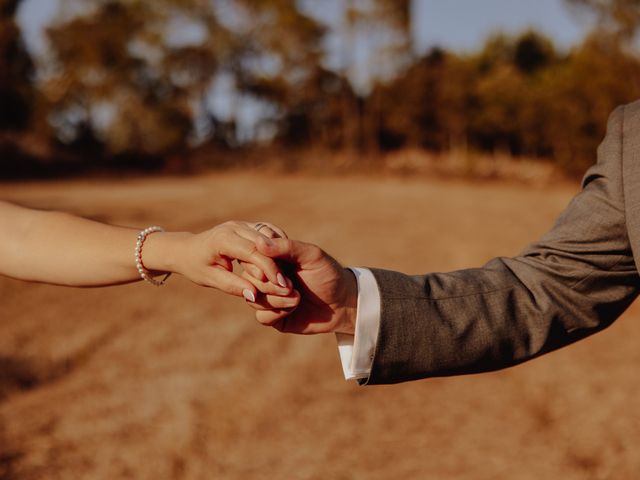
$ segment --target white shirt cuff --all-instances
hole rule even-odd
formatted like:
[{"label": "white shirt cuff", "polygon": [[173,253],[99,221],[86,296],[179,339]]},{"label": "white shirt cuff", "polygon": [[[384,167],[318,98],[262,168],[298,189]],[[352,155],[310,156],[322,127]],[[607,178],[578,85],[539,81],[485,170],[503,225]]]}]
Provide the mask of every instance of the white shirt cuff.
[{"label": "white shirt cuff", "polygon": [[370,376],[377,340],[380,322],[380,292],[374,276],[369,269],[362,268],[350,268],[356,278],[358,286],[357,313],[355,331],[355,335],[341,334],[336,334],[339,353],[344,375],[346,380],[366,379]]}]

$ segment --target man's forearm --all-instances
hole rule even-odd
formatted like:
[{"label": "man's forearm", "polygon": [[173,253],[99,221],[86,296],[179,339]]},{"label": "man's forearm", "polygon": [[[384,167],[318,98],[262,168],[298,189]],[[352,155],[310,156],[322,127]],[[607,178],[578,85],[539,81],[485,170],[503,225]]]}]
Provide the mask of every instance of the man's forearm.
[{"label": "man's forearm", "polygon": [[[379,270],[372,270],[381,287],[382,307],[379,338],[369,383],[392,383],[426,377],[490,371],[514,365],[569,344],[610,325],[629,305],[638,294],[637,274],[630,270],[588,275],[574,289],[563,275],[548,274],[540,265],[521,257],[516,259],[496,259],[483,268],[415,277]],[[610,281],[608,289],[600,287]]]},{"label": "man's forearm", "polygon": [[606,136],[598,151],[598,162],[585,174],[582,190],[570,203],[549,232],[514,258],[497,258],[481,268],[416,276],[381,270],[372,270],[380,287],[381,303],[380,331],[369,383],[391,383],[433,376],[478,372],[507,367],[578,340],[611,324],[637,296],[640,289],[640,280],[627,229],[627,215],[623,185],[623,151],[622,147],[624,108],[619,108],[611,115]]}]

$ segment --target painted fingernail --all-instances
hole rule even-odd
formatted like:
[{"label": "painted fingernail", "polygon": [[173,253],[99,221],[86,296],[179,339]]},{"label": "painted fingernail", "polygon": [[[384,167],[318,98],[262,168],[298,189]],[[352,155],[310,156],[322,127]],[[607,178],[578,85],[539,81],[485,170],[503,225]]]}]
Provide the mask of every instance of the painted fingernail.
[{"label": "painted fingernail", "polygon": [[255,303],[255,297],[254,293],[250,290],[248,289],[244,289],[242,293],[246,301],[253,303]]},{"label": "painted fingernail", "polygon": [[278,273],[277,276],[277,281],[280,286],[284,288],[288,287],[287,286],[287,282],[284,276],[280,273]]}]

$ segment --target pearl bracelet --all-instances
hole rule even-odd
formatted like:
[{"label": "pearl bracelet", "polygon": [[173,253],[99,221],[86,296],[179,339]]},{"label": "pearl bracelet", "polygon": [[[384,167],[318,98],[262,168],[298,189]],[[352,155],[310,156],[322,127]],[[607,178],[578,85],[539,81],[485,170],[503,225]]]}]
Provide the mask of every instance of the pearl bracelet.
[{"label": "pearl bracelet", "polygon": [[142,261],[142,247],[148,235],[158,232],[164,232],[165,230],[158,226],[151,226],[141,231],[138,235],[135,250],[135,259],[136,267],[142,279],[156,286],[160,286],[164,284],[171,274],[171,271],[160,281],[156,280],[150,276],[149,272],[144,265]]}]

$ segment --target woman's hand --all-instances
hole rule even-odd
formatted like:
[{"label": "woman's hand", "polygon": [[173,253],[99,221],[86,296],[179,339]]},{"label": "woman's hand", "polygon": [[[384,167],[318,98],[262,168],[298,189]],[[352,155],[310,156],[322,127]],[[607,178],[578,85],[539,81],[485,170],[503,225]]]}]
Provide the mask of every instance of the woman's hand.
[{"label": "woman's hand", "polygon": [[[121,284],[141,280],[134,254],[140,230],[109,225],[60,212],[39,211],[0,201],[0,232],[6,232],[0,238],[0,274],[23,280],[80,287],[92,287]],[[275,261],[259,253],[256,248],[257,241],[286,235],[274,225],[231,221],[198,234],[186,233],[158,232],[147,235],[142,245],[141,258],[145,268],[153,275],[171,272],[180,273],[198,284],[216,288],[234,295],[243,296],[252,302],[256,302],[258,290],[251,282],[233,273],[233,260],[238,260],[261,281],[269,284],[269,292],[286,295],[291,293],[291,283],[285,279]]]},{"label": "woman's hand", "polygon": [[[290,314],[298,307],[301,298],[299,292],[293,289],[293,285],[290,279],[285,277],[286,285],[289,291],[286,293],[279,289],[269,279],[256,265],[242,262],[243,270],[242,277],[252,283],[254,287],[259,291],[254,302],[248,302],[251,307],[265,315],[281,318],[285,317]],[[281,229],[273,224],[261,222],[254,225],[254,228],[262,234],[260,240],[281,238],[288,239],[287,234]],[[257,243],[259,237],[255,237]]]},{"label": "woman's hand", "polygon": [[243,264],[245,272],[249,269],[264,284],[269,284],[268,291],[274,294],[286,296],[291,294],[291,283],[286,280],[275,261],[257,252],[256,243],[259,238],[270,240],[264,233],[274,234],[279,232],[271,227],[257,231],[253,222],[230,221],[198,234],[162,232],[149,235],[144,243],[142,258],[146,268],[153,273],[168,272],[180,273],[197,284],[218,289],[230,294],[243,297],[249,302],[254,303],[258,297],[258,289],[251,281],[233,273],[233,260],[237,260]]},{"label": "woman's hand", "polygon": [[[268,278],[260,267],[248,262],[241,261],[239,262],[243,269],[243,276],[254,283],[257,287],[262,286],[261,293],[269,293],[273,290],[268,284],[270,283]],[[284,230],[270,223],[262,222],[258,222],[254,223],[246,223],[260,235],[253,234],[251,238],[256,243],[259,237],[264,237],[268,239],[281,238],[288,238],[288,237]],[[254,279],[257,283],[253,281]]]}]

